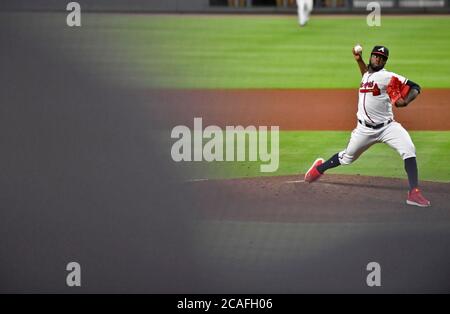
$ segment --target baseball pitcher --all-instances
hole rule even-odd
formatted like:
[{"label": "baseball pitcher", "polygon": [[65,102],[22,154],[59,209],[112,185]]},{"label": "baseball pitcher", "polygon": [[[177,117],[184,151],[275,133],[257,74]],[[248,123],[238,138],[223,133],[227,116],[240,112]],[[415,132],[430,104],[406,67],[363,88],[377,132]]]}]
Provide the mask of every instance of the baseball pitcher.
[{"label": "baseball pitcher", "polygon": [[389,50],[384,46],[375,46],[372,50],[368,66],[363,62],[361,46],[355,46],[352,51],[361,72],[362,78],[359,88],[359,96],[357,116],[357,127],[353,130],[346,149],[336,154],[326,161],[320,158],[315,161],[305,175],[305,181],[311,183],[320,178],[326,170],[342,165],[348,165],[355,161],[363,152],[376,143],[385,143],[397,151],[404,161],[404,167],[408,177],[409,187],[406,204],[427,207],[432,204],[422,194],[418,184],[418,173],[415,147],[408,132],[399,123],[394,120],[392,105],[399,107],[405,107],[415,99],[420,92],[420,86],[400,75],[387,71],[384,67],[389,57]]}]

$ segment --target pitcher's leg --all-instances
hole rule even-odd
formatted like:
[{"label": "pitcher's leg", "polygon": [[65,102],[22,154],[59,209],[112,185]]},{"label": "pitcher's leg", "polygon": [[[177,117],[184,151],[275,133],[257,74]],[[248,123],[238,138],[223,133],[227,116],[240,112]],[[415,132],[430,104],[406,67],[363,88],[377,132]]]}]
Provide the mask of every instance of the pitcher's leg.
[{"label": "pitcher's leg", "polygon": [[322,158],[316,160],[311,167],[305,174],[305,181],[311,183],[315,181],[320,178],[323,173],[327,170],[342,165],[346,165],[351,163],[357,159],[363,152],[376,142],[376,137],[373,136],[374,133],[371,131],[363,129],[363,127],[358,125],[356,129],[353,130],[348,144],[345,150],[335,154],[329,159],[325,162]]},{"label": "pitcher's leg", "polygon": [[323,174],[326,170],[337,167],[341,164],[339,160],[339,153],[337,153],[334,155],[329,159],[317,167],[317,169],[319,172],[319,173]]},{"label": "pitcher's leg", "polygon": [[416,188],[418,188],[418,169],[416,159],[416,157],[411,157],[404,160],[404,167],[407,174],[409,183],[410,191]]},{"label": "pitcher's leg", "polygon": [[346,149],[334,155],[318,167],[318,171],[323,174],[327,170],[336,167],[340,165],[348,165],[352,163],[359,158],[361,154],[376,142],[376,139],[372,136],[371,132],[365,130],[359,126],[353,131],[350,139]]},{"label": "pitcher's leg", "polygon": [[380,141],[387,144],[392,148],[397,151],[404,161],[404,167],[407,174],[410,187],[410,191],[418,187],[418,172],[416,158],[416,152],[415,147],[409,134],[401,125],[402,124],[396,122],[392,122],[383,132],[380,136]]},{"label": "pitcher's leg", "polygon": [[404,161],[404,167],[408,177],[409,186],[409,190],[407,202],[409,204],[424,207],[430,206],[430,202],[423,196],[419,188],[418,179],[418,170],[416,158],[416,152],[415,147],[409,134],[399,123],[393,122],[384,130],[380,137],[380,141],[381,141],[387,144],[398,152]]},{"label": "pitcher's leg", "polygon": [[380,135],[379,141],[387,144],[399,153],[403,160],[405,160],[412,157],[416,157],[416,150],[412,140],[409,134],[403,127],[400,123],[394,121],[386,127]]}]

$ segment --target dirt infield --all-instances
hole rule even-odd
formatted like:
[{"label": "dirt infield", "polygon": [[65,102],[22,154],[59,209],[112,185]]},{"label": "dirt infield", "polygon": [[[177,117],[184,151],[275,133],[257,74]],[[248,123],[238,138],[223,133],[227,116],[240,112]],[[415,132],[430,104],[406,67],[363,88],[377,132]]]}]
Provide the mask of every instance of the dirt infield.
[{"label": "dirt infield", "polygon": [[220,180],[212,180],[186,183],[189,188],[201,195],[198,205],[200,217],[207,219],[298,223],[299,222],[387,222],[450,222],[450,184],[430,182],[421,182],[424,193],[432,202],[432,207],[425,209],[405,204],[408,184],[406,180],[376,177],[341,175],[326,175],[312,185],[302,181],[303,175],[294,176],[265,177],[242,179]]},{"label": "dirt infield", "polygon": [[[168,90],[163,91],[159,90],[145,91],[145,97],[154,97],[159,100],[159,105],[164,107],[163,111],[154,113],[158,115],[169,115],[169,119],[176,124],[192,125],[193,117],[203,117],[204,122],[209,125],[214,124],[222,127],[226,125],[279,125],[281,130],[350,130],[354,128],[356,123],[357,99],[357,90],[339,89],[331,90],[313,89],[311,90]],[[450,108],[449,104],[450,94],[450,89],[431,89],[423,91],[417,99],[406,108],[394,108],[395,119],[409,130],[450,130]],[[161,116],[163,120],[168,116]]]},{"label": "dirt infield", "polygon": [[[199,222],[196,232],[195,252],[202,258],[199,262],[210,293],[228,293],[232,291],[242,293],[390,293],[449,292],[450,288],[448,281],[450,270],[448,266],[450,247],[450,184],[423,182],[422,186],[425,194],[432,202],[432,207],[421,208],[405,204],[407,184],[406,180],[357,176],[327,175],[314,184],[299,182],[299,176],[186,182],[183,186],[198,196],[195,205]],[[375,289],[366,286],[366,264],[375,261],[381,264],[382,273],[382,286]]]}]

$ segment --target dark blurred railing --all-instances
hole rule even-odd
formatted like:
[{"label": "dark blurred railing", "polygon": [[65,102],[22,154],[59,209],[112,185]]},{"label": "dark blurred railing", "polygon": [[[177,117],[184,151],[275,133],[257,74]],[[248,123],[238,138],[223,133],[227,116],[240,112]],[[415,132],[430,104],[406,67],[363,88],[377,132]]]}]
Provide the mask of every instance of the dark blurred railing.
[{"label": "dark blurred railing", "polygon": [[[277,13],[295,14],[297,8],[296,0],[78,0],[82,8],[86,12],[144,12],[187,13],[191,12],[202,13]],[[437,13],[450,14],[450,0],[429,0],[425,1],[415,0],[378,0],[384,13]],[[65,11],[66,4],[73,0],[0,0],[0,11],[23,10],[46,11]],[[352,14],[367,13],[366,9],[367,3],[372,2],[368,0],[314,0],[314,13],[347,13]]]}]

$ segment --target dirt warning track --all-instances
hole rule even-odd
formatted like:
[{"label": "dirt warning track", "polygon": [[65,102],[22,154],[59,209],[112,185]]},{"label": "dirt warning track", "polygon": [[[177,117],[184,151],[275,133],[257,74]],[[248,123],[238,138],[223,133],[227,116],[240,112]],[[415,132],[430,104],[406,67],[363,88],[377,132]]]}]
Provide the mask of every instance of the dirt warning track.
[{"label": "dirt warning track", "polygon": [[[202,117],[208,125],[214,124],[222,127],[228,125],[277,125],[282,130],[352,130],[356,124],[357,99],[358,94],[356,89],[340,89],[262,90],[157,90],[145,91],[146,96],[155,97],[164,109],[156,115],[166,115],[177,124],[191,125],[194,117]],[[417,99],[406,108],[394,108],[395,119],[403,125],[407,130],[450,130],[450,89],[424,89]]]}]

